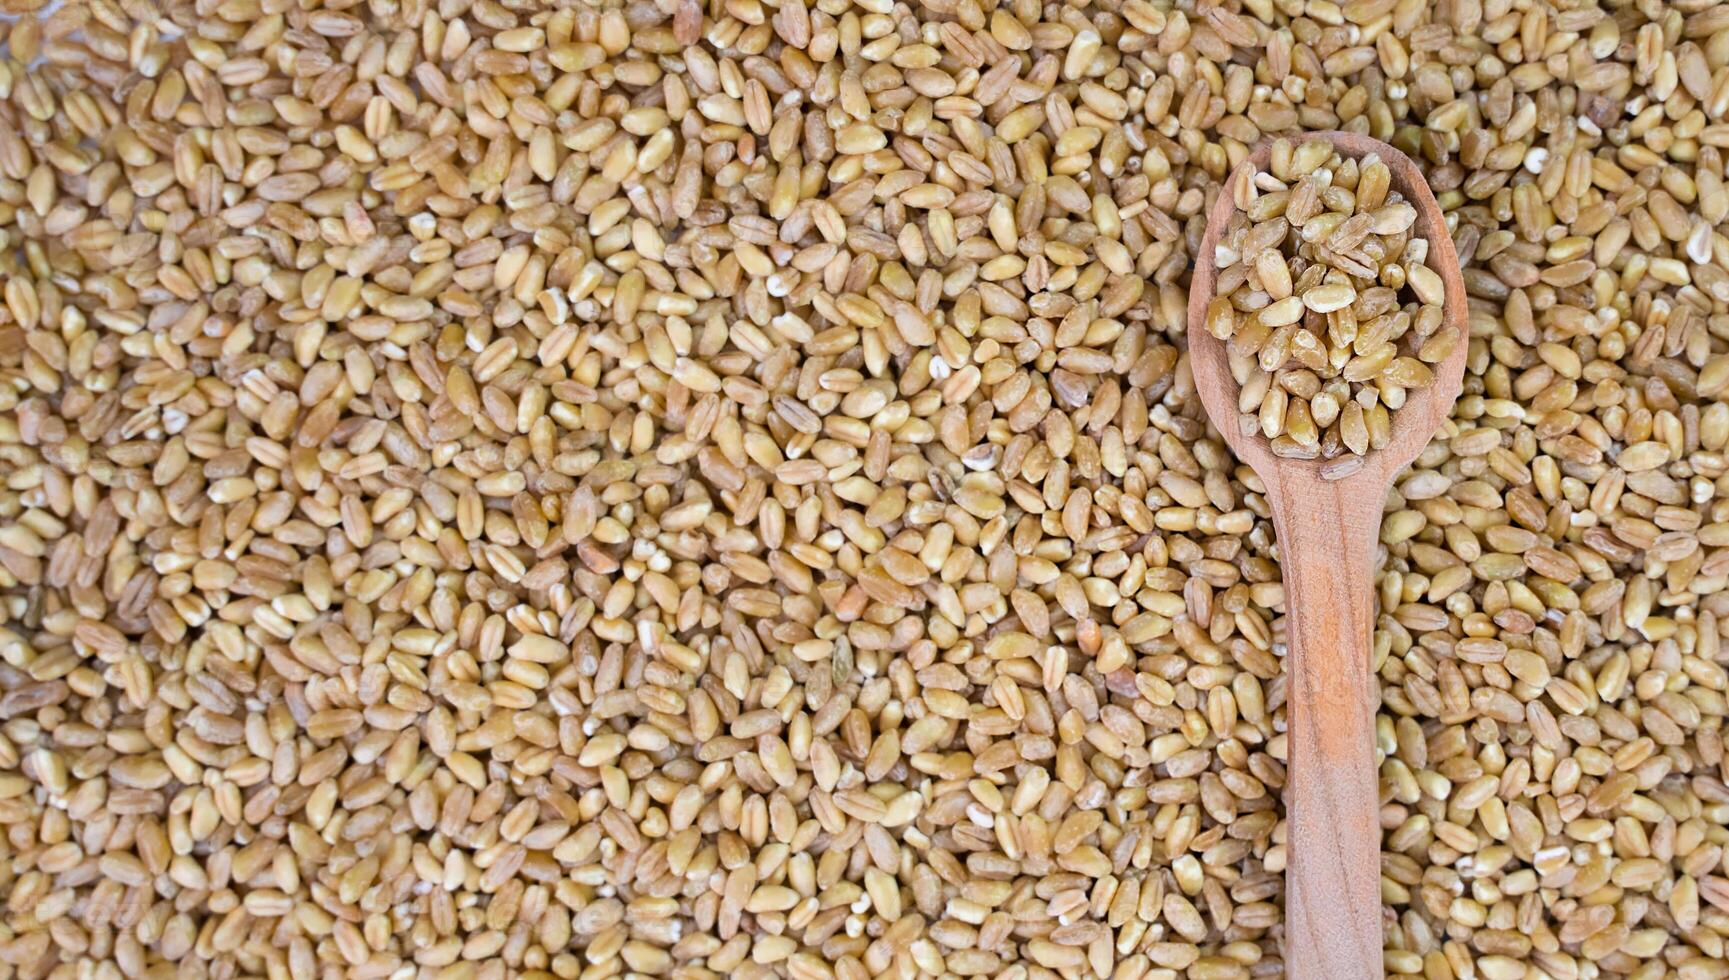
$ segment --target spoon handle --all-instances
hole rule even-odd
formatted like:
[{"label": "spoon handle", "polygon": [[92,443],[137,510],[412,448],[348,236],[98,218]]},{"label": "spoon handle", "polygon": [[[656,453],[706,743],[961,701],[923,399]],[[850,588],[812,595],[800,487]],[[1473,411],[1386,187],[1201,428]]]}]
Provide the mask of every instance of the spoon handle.
[{"label": "spoon handle", "polygon": [[1285,940],[1287,976],[1293,980],[1357,980],[1383,977],[1378,779],[1374,756],[1375,683],[1371,673],[1374,569],[1383,498],[1361,488],[1316,482],[1276,503],[1274,517],[1284,578],[1287,627],[1289,774],[1286,795],[1288,821]]}]

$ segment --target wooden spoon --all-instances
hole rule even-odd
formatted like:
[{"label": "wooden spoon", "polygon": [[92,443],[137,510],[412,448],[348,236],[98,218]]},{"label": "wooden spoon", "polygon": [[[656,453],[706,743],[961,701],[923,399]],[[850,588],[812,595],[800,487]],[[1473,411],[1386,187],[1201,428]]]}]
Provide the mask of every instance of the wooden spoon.
[{"label": "wooden spoon", "polygon": [[1379,528],[1392,480],[1424,449],[1459,395],[1466,352],[1467,299],[1455,249],[1437,202],[1421,173],[1404,153],[1368,136],[1336,131],[1306,134],[1329,141],[1347,159],[1376,153],[1391,171],[1390,185],[1416,208],[1415,234],[1430,241],[1427,263],[1445,282],[1443,329],[1461,331],[1460,340],[1427,389],[1410,392],[1404,406],[1392,414],[1389,444],[1368,454],[1354,473],[1322,475],[1325,461],[1278,458],[1258,430],[1246,435],[1239,421],[1238,386],[1228,368],[1226,345],[1205,331],[1205,315],[1216,286],[1215,246],[1235,208],[1233,189],[1252,167],[1266,168],[1272,143],[1264,140],[1230,175],[1211,212],[1193,275],[1188,312],[1189,357],[1197,389],[1211,419],[1239,458],[1251,466],[1264,484],[1279,545],[1287,615],[1288,825],[1285,930],[1286,969],[1291,980],[1348,980],[1383,976],[1378,775],[1374,755],[1374,718],[1379,696],[1371,670],[1371,635]]}]

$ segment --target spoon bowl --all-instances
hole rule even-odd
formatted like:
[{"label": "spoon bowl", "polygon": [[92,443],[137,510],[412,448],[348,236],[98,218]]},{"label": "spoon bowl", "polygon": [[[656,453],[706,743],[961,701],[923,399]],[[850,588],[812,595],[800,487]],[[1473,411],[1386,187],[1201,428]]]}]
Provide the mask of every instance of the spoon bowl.
[{"label": "spoon bowl", "polygon": [[1404,153],[1365,135],[1336,131],[1305,134],[1305,139],[1325,139],[1347,159],[1377,154],[1390,170],[1390,185],[1417,210],[1413,234],[1430,242],[1426,263],[1444,282],[1442,330],[1459,331],[1459,341],[1426,388],[1414,389],[1391,417],[1388,444],[1361,457],[1306,460],[1276,456],[1259,428],[1244,426],[1237,401],[1240,387],[1230,371],[1226,344],[1205,330],[1206,310],[1216,291],[1216,245],[1236,209],[1235,187],[1269,162],[1273,142],[1264,140],[1231,173],[1213,205],[1193,273],[1188,312],[1188,355],[1197,390],[1209,415],[1237,456],[1254,468],[1272,512],[1285,588],[1288,757],[1285,964],[1291,980],[1356,980],[1383,976],[1378,782],[1374,758],[1374,713],[1379,702],[1371,662],[1374,579],[1382,511],[1394,478],[1416,458],[1449,414],[1460,392],[1468,344],[1467,299],[1456,251],[1441,210],[1420,171]]},{"label": "spoon bowl", "polygon": [[[1403,407],[1392,413],[1389,444],[1364,456],[1361,470],[1327,478],[1365,488],[1376,483],[1383,485],[1414,460],[1449,413],[1460,392],[1467,349],[1467,302],[1461,269],[1445,218],[1422,173],[1408,156],[1388,144],[1365,135],[1340,131],[1306,133],[1303,139],[1324,139],[1343,157],[1360,159],[1374,153],[1389,167],[1391,189],[1400,192],[1417,212],[1412,236],[1429,241],[1427,265],[1442,277],[1445,292],[1442,330],[1455,330],[1462,336],[1449,357],[1435,366],[1433,384],[1409,391]],[[1238,385],[1230,371],[1226,345],[1204,329],[1205,315],[1217,284],[1216,246],[1236,208],[1235,187],[1268,165],[1273,141],[1264,139],[1229,175],[1211,209],[1194,270],[1188,305],[1189,354],[1196,387],[1210,416],[1234,452],[1267,482],[1276,474],[1319,473],[1332,461],[1295,459],[1275,456],[1266,437],[1236,423]]]}]

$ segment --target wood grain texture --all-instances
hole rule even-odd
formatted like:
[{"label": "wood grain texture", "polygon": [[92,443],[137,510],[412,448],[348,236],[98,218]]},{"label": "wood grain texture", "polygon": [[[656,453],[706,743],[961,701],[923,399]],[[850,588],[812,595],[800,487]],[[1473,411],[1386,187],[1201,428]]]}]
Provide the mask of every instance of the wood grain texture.
[{"label": "wood grain texture", "polygon": [[1467,344],[1466,296],[1455,249],[1432,193],[1412,160],[1390,146],[1357,133],[1324,132],[1307,135],[1330,140],[1344,157],[1377,153],[1391,170],[1392,184],[1417,210],[1416,234],[1430,241],[1429,266],[1442,276],[1445,288],[1444,326],[1462,333],[1453,355],[1437,367],[1435,384],[1412,394],[1392,418],[1390,443],[1365,457],[1362,469],[1335,481],[1321,478],[1321,462],[1277,458],[1259,431],[1243,432],[1236,403],[1238,387],[1229,371],[1225,345],[1204,331],[1205,312],[1216,285],[1215,245],[1233,210],[1233,188],[1252,166],[1266,166],[1271,144],[1263,141],[1229,176],[1210,214],[1191,285],[1188,316],[1189,361],[1198,391],[1216,428],[1263,482],[1273,515],[1286,594],[1289,766],[1286,794],[1289,858],[1286,875],[1285,960],[1291,980],[1359,980],[1383,976],[1378,779],[1374,759],[1374,715],[1379,699],[1370,664],[1376,562],[1381,515],[1393,479],[1418,456],[1447,416],[1460,391]]},{"label": "wood grain texture", "polygon": [[1373,726],[1378,694],[1370,663],[1374,599],[1372,583],[1383,496],[1366,494],[1333,483],[1301,497],[1279,497],[1274,512],[1287,609],[1287,734],[1288,738],[1286,916],[1287,977],[1335,980],[1381,976],[1382,942],[1377,774],[1374,758]]}]

